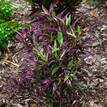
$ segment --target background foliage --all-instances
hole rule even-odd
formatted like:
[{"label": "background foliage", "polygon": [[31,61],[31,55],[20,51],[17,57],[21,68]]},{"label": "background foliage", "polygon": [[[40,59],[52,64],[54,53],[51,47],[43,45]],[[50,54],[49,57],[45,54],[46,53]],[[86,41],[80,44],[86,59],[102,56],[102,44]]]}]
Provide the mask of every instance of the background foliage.
[{"label": "background foliage", "polygon": [[18,30],[22,28],[20,26],[19,28],[19,24],[18,21],[11,20],[13,19],[12,15],[14,11],[15,8],[11,5],[12,1],[13,0],[10,0],[6,2],[5,2],[2,0],[0,3],[0,48],[4,50],[6,50],[8,46],[8,40],[10,39],[14,39],[15,37],[15,30]]}]

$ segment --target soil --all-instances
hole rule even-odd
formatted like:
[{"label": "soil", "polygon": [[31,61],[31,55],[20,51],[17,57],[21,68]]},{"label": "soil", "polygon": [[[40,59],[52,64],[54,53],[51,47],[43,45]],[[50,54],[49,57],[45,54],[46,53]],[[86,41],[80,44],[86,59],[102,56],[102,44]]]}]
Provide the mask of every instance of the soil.
[{"label": "soil", "polygon": [[[78,100],[76,98],[72,106],[73,107],[79,107],[80,103],[82,107],[107,107],[107,61],[107,12],[106,8],[107,6],[107,2],[106,0],[103,7],[102,4],[97,6],[91,6],[86,2],[80,4],[76,9],[76,14],[77,16],[81,16],[82,15],[83,17],[79,23],[82,29],[85,33],[84,33],[83,37],[90,37],[90,35],[93,39],[85,46],[86,50],[88,50],[94,54],[94,57],[87,57],[86,60],[89,65],[90,65],[89,69],[93,71],[92,74],[94,78],[95,79],[87,84],[90,85],[90,88],[85,90],[84,94],[82,94]],[[19,72],[21,72],[19,68],[16,66],[12,64],[4,62],[5,61],[0,61],[0,107],[40,107],[39,102],[43,102],[43,98],[39,98],[33,95],[29,95],[27,92],[27,94],[22,96],[18,96],[15,92],[11,93],[10,94],[7,90],[7,87],[12,84],[11,79],[11,78]],[[19,43],[17,43],[13,41],[10,41],[9,44],[9,48],[12,53],[12,56],[8,56],[10,55],[6,52],[3,53],[0,57],[7,59],[17,64],[21,65],[21,63],[20,63],[23,59],[22,53],[24,52],[22,50],[23,46]],[[28,4],[22,0],[16,0],[18,1],[13,0],[13,5],[17,5],[15,6],[21,5],[23,6],[23,10],[17,9],[15,10],[16,20],[19,20],[21,24],[28,23],[29,23],[32,21],[30,17],[28,16],[30,13],[30,8]],[[98,24],[93,28],[90,31],[86,32],[87,28],[95,22]],[[45,107],[45,106],[46,105],[42,106]]]}]

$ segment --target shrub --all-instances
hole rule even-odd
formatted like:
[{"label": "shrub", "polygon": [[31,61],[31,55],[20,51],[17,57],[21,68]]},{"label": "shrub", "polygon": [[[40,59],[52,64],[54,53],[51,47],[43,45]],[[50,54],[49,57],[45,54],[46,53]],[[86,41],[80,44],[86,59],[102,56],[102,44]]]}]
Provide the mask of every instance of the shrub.
[{"label": "shrub", "polygon": [[22,28],[18,26],[20,25],[19,24],[16,20],[16,22],[7,21],[9,22],[5,22],[1,24],[0,25],[0,48],[4,49],[2,50],[7,50],[8,44],[8,40],[12,39],[13,41],[15,37],[15,34],[16,36],[15,30],[18,30]]},{"label": "shrub", "polygon": [[24,56],[26,60],[22,62],[22,64],[25,68],[26,70],[18,74],[17,74],[16,78],[12,78],[13,82],[14,80],[14,86],[13,84],[12,89],[18,91],[18,93],[22,94],[25,92],[32,92],[39,96],[43,95],[54,100],[55,101],[63,101],[70,102],[73,98],[79,91],[83,89],[86,78],[91,78],[88,74],[89,72],[84,70],[83,68],[88,66],[84,59],[88,56],[93,54],[89,53],[91,52],[85,51],[82,47],[87,40],[82,40],[81,36],[81,31],[79,26],[77,26],[77,29],[75,33],[73,29],[77,21],[81,19],[81,17],[80,16],[72,26],[71,23],[71,18],[70,14],[67,14],[63,19],[62,16],[64,11],[56,16],[54,12],[51,4],[49,11],[45,9],[47,8],[42,7],[44,11],[40,14],[36,14],[36,17],[40,18],[39,19],[39,21],[35,22],[31,27],[21,31],[17,32],[20,36],[15,37],[20,41],[20,42],[24,44]]},{"label": "shrub", "polygon": [[9,16],[11,16],[14,10],[14,7],[11,5],[12,1],[13,0],[10,0],[6,2],[2,1],[0,3],[0,23],[2,23],[6,21],[8,21],[12,18]]},{"label": "shrub", "polygon": [[0,3],[0,49],[7,50],[8,42],[9,39],[14,39],[15,37],[15,30],[18,30],[22,28],[21,26],[20,28],[18,21],[12,21],[13,18],[11,17],[14,10],[13,6],[11,5],[12,1],[13,0],[10,0],[6,2],[2,1]]}]

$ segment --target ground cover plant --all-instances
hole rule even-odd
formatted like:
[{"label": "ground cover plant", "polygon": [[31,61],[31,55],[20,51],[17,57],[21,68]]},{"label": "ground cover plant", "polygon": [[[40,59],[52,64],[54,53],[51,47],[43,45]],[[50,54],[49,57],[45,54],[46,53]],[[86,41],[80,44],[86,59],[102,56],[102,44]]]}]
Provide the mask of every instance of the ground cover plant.
[{"label": "ground cover plant", "polygon": [[35,16],[39,18],[39,20],[35,22],[32,26],[23,30],[18,31],[19,36],[15,37],[24,45],[24,54],[23,54],[26,60],[22,62],[22,66],[23,65],[25,69],[23,72],[16,74],[16,78],[12,78],[14,85],[9,89],[15,90],[19,95],[25,93],[32,93],[38,96],[44,96],[49,99],[51,99],[53,104],[55,104],[58,100],[57,104],[61,104],[61,102],[68,103],[66,104],[71,103],[75,96],[85,88],[85,82],[87,82],[87,78],[92,79],[89,75],[90,71],[86,71],[82,68],[89,66],[88,65],[85,61],[85,58],[90,55],[93,55],[89,52],[84,50],[83,45],[87,43],[88,38],[84,40],[83,41],[81,36],[82,34],[80,27],[81,26],[76,26],[76,24],[82,17],[77,18],[77,19],[71,26],[71,14],[66,14],[64,18],[63,16],[62,18],[64,11],[59,14],[56,15],[53,8],[53,5],[51,5],[49,11],[43,6],[42,5],[43,12],[39,14],[35,14]]},{"label": "ground cover plant", "polygon": [[14,39],[15,37],[15,30],[18,30],[22,28],[19,26],[19,22],[17,21],[11,20],[14,18],[11,17],[15,8],[11,5],[12,1],[13,0],[10,0],[6,2],[3,0],[1,1],[0,2],[0,49],[7,50],[8,44],[8,40],[10,39]]}]

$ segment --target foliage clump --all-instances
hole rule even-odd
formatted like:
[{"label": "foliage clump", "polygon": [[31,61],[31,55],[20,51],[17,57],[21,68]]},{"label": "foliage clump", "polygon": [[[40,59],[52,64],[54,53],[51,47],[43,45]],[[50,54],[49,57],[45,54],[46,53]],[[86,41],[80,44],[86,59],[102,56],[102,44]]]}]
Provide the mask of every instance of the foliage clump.
[{"label": "foliage clump", "polygon": [[4,50],[7,50],[8,44],[8,40],[10,39],[14,39],[15,37],[15,30],[18,30],[22,28],[20,26],[19,28],[19,24],[18,21],[11,20],[14,18],[11,17],[13,13],[15,8],[13,7],[11,3],[12,3],[12,0],[10,0],[6,2],[3,0],[1,1],[0,2],[0,48]]},{"label": "foliage clump", "polygon": [[84,70],[83,68],[88,66],[86,62],[85,63],[85,58],[90,55],[93,55],[89,52],[84,50],[83,45],[88,41],[88,37],[87,40],[82,40],[81,36],[81,31],[79,26],[77,26],[76,31],[75,33],[74,31],[76,22],[82,17],[79,17],[71,26],[71,16],[69,13],[64,16],[66,17],[62,17],[64,11],[59,14],[55,15],[53,7],[53,5],[51,5],[49,11],[43,6],[42,5],[43,12],[40,14],[35,14],[36,16],[39,20],[34,23],[31,28],[26,28],[25,30],[21,30],[18,32],[16,32],[20,35],[16,37],[24,46],[24,56],[26,60],[21,63],[25,67],[25,71],[22,72],[17,75],[16,78],[11,78],[14,82],[14,84],[11,88],[18,91],[18,93],[22,94],[25,92],[31,92],[36,93],[34,94],[40,96],[42,95],[48,98],[54,99],[54,101],[60,101],[60,100],[64,101],[71,102],[71,101],[73,97],[72,96],[76,95],[79,91],[83,89],[84,85],[84,80],[86,83],[86,78],[92,78],[88,75],[89,73],[90,72]]}]

